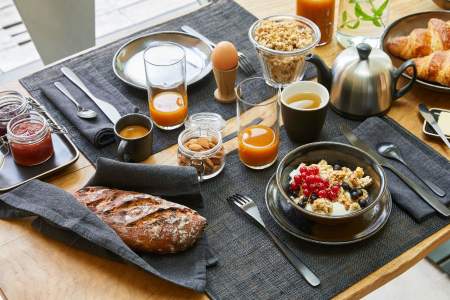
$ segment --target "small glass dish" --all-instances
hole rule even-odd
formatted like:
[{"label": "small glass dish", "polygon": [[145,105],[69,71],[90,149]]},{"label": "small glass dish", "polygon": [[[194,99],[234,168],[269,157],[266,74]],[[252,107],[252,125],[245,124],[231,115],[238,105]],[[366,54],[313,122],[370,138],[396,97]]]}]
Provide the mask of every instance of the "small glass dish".
[{"label": "small glass dish", "polygon": [[220,132],[210,127],[194,126],[195,127],[188,128],[181,132],[178,138],[178,152],[177,156],[179,166],[191,166],[196,168],[199,179],[200,182],[217,176],[223,169],[225,165],[225,154],[222,140],[222,136]]},{"label": "small glass dish", "polygon": [[[253,23],[249,30],[248,35],[251,42],[255,48],[259,61],[263,70],[263,74],[265,79],[268,84],[274,87],[285,87],[291,83],[302,79],[304,75],[306,68],[305,56],[313,51],[319,42],[321,36],[320,31],[316,24],[306,18],[292,15],[276,15],[261,19]],[[264,21],[283,22],[294,21],[305,27],[311,29],[312,35],[312,42],[302,48],[296,49],[289,51],[274,50],[258,43],[255,38],[255,33]]]}]

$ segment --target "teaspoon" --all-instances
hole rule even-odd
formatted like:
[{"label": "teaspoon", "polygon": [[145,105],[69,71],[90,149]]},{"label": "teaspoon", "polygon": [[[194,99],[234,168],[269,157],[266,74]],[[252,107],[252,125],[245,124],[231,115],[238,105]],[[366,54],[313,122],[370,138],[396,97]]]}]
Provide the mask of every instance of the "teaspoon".
[{"label": "teaspoon", "polygon": [[82,107],[74,98],[63,84],[59,82],[55,82],[54,84],[58,90],[59,90],[70,100],[76,105],[77,111],[77,116],[84,119],[90,119],[94,118],[98,115],[95,111],[88,109]]},{"label": "teaspoon", "polygon": [[379,154],[385,157],[393,159],[398,161],[401,163],[426,185],[436,194],[441,197],[445,196],[446,192],[436,185],[428,180],[422,178],[413,170],[411,168],[406,162],[401,155],[401,153],[399,149],[394,144],[390,143],[381,143],[377,145],[377,150]]}]

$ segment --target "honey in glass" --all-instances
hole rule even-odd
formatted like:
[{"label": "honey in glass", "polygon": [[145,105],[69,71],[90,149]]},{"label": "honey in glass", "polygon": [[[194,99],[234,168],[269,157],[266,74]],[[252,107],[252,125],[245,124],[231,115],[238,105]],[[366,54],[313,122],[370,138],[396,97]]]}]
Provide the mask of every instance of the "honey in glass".
[{"label": "honey in glass", "polygon": [[309,19],[315,23],[319,27],[321,34],[321,39],[318,45],[324,45],[330,42],[333,36],[334,24],[335,4],[335,0],[297,0],[297,15],[305,17]]},{"label": "honey in glass", "polygon": [[252,125],[242,130],[239,134],[238,140],[239,144],[239,156],[241,161],[247,166],[255,168],[264,168],[272,164],[276,160],[278,151],[279,140],[278,136],[272,128],[264,125]]},{"label": "honey in glass", "polygon": [[168,90],[161,90],[154,88],[149,100],[149,106],[150,114],[154,122],[158,127],[171,128],[181,126],[185,120],[188,114],[188,104],[186,92],[184,87],[180,85],[180,87]]}]

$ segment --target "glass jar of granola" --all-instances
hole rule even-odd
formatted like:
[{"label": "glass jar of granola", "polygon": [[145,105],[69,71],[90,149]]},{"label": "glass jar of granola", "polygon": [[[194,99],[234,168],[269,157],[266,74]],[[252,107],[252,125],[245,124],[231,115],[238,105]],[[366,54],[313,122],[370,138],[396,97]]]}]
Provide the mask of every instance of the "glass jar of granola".
[{"label": "glass jar of granola", "polygon": [[320,31],[316,24],[306,18],[298,16],[280,16],[271,16],[257,21],[250,27],[248,35],[250,40],[254,46],[263,71],[264,78],[268,84],[274,87],[285,87],[291,83],[302,79],[305,72],[305,56],[313,51],[320,40]]}]

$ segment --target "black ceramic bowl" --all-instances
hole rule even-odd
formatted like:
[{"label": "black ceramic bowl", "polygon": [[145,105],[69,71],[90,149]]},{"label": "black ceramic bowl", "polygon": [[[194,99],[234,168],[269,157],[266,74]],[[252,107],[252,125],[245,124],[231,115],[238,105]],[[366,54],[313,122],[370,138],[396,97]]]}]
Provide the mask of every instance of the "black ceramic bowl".
[{"label": "black ceramic bowl", "polygon": [[[293,206],[298,213],[298,217],[303,217],[315,222],[327,224],[350,222],[370,211],[381,198],[384,197],[387,191],[385,174],[381,166],[377,161],[365,152],[349,145],[335,142],[316,142],[304,145],[297,148],[288,153],[280,162],[276,171],[276,182],[282,196],[288,205]],[[288,196],[289,184],[290,179],[289,175],[302,162],[306,164],[316,163],[323,159],[332,165],[337,164],[354,169],[359,166],[363,168],[365,174],[372,177],[373,182],[367,189],[369,196],[369,205],[363,209],[343,215],[335,216],[329,216],[316,213],[307,210],[299,206]]]}]

